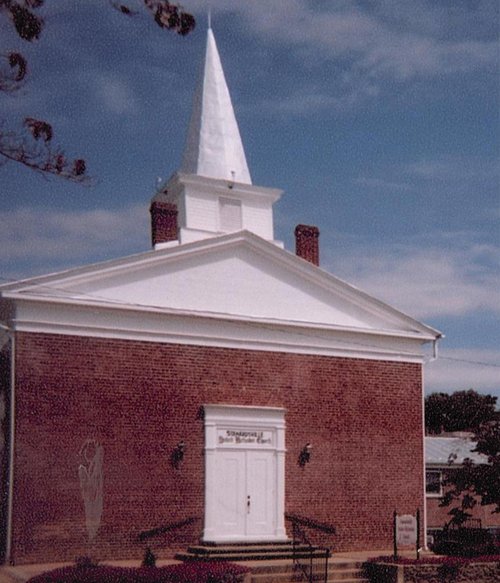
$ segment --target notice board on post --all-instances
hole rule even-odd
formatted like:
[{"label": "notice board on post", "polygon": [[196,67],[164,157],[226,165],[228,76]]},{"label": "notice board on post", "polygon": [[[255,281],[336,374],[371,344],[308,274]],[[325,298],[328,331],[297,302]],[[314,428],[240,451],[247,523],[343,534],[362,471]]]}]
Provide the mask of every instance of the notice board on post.
[{"label": "notice board on post", "polygon": [[396,538],[398,546],[414,546],[417,542],[417,532],[418,530],[416,517],[412,515],[406,514],[407,515],[396,516]]},{"label": "notice board on post", "polygon": [[395,510],[393,517],[394,549],[394,557],[397,557],[398,548],[405,547],[416,547],[417,559],[419,558],[420,544],[420,512],[418,509],[415,515],[408,514],[400,515],[399,516]]}]

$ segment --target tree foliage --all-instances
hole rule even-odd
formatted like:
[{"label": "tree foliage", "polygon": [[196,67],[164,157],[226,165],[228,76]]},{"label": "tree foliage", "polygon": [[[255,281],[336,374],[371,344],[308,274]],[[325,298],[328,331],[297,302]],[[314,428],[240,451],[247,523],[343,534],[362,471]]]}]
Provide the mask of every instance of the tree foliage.
[{"label": "tree foliage", "polygon": [[430,434],[438,434],[443,432],[466,431],[474,432],[485,423],[498,419],[499,413],[496,409],[497,398],[489,395],[482,395],[471,389],[466,391],[459,391],[451,394],[439,393],[434,393],[425,398],[425,420],[426,432]]},{"label": "tree foliage", "polygon": [[500,412],[496,409],[497,397],[489,395],[482,395],[471,389],[450,394],[434,393],[425,398],[425,418],[426,432],[432,434],[461,431],[470,432],[475,445],[474,452],[484,455],[484,463],[476,463],[467,458],[462,465],[454,465],[452,461],[444,478],[445,493],[441,501],[441,506],[452,506],[449,512],[452,522],[460,524],[472,516],[472,511],[478,504],[485,506],[492,505],[494,512],[500,512]]},{"label": "tree foliage", "polygon": [[460,466],[455,468],[451,467],[444,484],[446,489],[441,505],[446,506],[457,505],[449,511],[453,521],[459,523],[470,517],[472,509],[478,504],[484,506],[493,505],[493,512],[500,513],[500,420],[497,418],[481,424],[474,433],[474,439],[476,443],[475,452],[483,454],[485,463],[477,464],[468,459]]},{"label": "tree foliage", "polygon": [[[53,138],[53,128],[49,122],[32,117],[27,117],[15,127],[9,124],[4,120],[0,120],[0,163],[15,162],[47,176],[51,175],[82,183],[89,182],[85,160],[68,158],[61,147],[54,145]],[[110,6],[126,16],[132,17],[138,15],[141,8],[154,17],[155,22],[160,28],[173,31],[184,37],[195,28],[195,18],[179,6],[166,0],[136,0],[137,9],[133,9],[130,5],[110,0],[103,0],[108,2]],[[30,43],[39,40],[46,23],[39,12],[46,0],[0,0],[0,15],[10,20],[18,37],[24,41]],[[25,83],[29,72],[27,60],[19,51],[8,51],[0,54],[0,92],[13,96]]]}]

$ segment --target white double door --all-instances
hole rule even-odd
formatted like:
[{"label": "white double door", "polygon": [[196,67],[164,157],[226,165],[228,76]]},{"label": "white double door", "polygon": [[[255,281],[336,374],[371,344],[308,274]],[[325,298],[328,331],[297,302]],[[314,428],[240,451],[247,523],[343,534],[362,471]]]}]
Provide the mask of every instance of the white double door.
[{"label": "white double door", "polygon": [[217,515],[215,528],[218,538],[230,540],[241,540],[264,539],[274,534],[276,529],[276,453],[271,450],[241,450],[228,448],[217,450],[216,457],[215,495],[216,501]]}]

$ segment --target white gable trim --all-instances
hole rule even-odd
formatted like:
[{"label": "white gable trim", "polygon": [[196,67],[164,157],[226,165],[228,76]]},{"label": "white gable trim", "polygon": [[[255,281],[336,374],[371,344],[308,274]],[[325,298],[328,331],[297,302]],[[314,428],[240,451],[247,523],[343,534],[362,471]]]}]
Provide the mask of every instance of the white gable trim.
[{"label": "white gable trim", "polygon": [[[133,271],[136,274],[153,266],[182,261],[186,257],[202,256],[206,254],[243,245],[249,248],[255,253],[277,263],[311,284],[353,304],[367,313],[382,319],[386,322],[385,328],[395,330],[394,334],[405,336],[410,329],[424,341],[434,340],[442,336],[438,331],[417,321],[349,284],[267,241],[246,231],[229,234],[205,240],[135,255],[120,259],[66,271],[56,274],[29,279],[0,287],[0,294],[5,298],[43,300],[55,298],[59,301],[76,298],[89,305],[96,305],[99,296],[81,294],[77,291],[79,286],[87,286],[93,282],[105,281],[108,277],[120,275],[125,276]],[[122,309],[135,309],[139,306],[120,303]],[[106,305],[113,305],[108,300]]]},{"label": "white gable trim", "polygon": [[12,327],[17,331],[166,343],[294,353],[423,363],[424,359],[422,345],[434,338],[411,333],[367,330],[291,322],[283,322],[259,318],[241,318],[217,314],[196,313],[165,309],[159,310],[143,307],[126,307],[95,302],[91,304],[45,298],[41,301],[17,300],[15,317],[10,321]]}]

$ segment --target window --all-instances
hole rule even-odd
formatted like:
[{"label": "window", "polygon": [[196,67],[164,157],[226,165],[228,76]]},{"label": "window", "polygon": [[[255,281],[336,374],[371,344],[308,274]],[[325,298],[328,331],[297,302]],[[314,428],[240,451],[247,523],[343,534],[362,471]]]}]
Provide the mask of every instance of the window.
[{"label": "window", "polygon": [[220,231],[225,232],[232,232],[241,230],[242,226],[242,216],[241,201],[236,199],[221,197],[219,198],[220,218]]},{"label": "window", "polygon": [[441,471],[426,471],[426,495],[439,497],[442,496],[442,475]]}]

